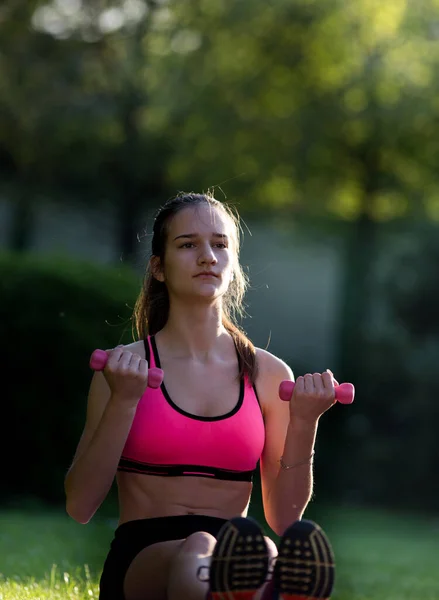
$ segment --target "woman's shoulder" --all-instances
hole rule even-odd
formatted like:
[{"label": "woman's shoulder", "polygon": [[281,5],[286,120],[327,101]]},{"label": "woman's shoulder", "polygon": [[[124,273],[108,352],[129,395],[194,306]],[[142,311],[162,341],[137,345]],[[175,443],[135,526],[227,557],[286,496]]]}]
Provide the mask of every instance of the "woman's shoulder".
[{"label": "woman's shoulder", "polygon": [[258,378],[260,377],[264,379],[271,378],[277,379],[280,377],[283,379],[293,379],[293,373],[290,367],[283,359],[264,349],[255,347],[258,366]]},{"label": "woman's shoulder", "polygon": [[255,384],[261,404],[265,413],[268,408],[278,401],[280,383],[284,380],[294,381],[294,375],[290,366],[281,358],[266,350],[256,347],[256,352],[258,367],[258,371]]}]

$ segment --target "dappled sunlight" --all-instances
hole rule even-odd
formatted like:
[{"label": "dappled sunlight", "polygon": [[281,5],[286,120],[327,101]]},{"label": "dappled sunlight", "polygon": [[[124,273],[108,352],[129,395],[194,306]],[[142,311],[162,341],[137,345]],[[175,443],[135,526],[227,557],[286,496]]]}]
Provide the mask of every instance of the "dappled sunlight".
[{"label": "dappled sunlight", "polygon": [[375,195],[372,210],[372,215],[377,221],[382,222],[388,221],[396,218],[405,216],[409,209],[409,205],[407,199],[404,195],[394,191],[387,191],[383,190],[383,191]]},{"label": "dappled sunlight", "polygon": [[384,3],[380,0],[362,0],[352,5],[344,11],[347,19],[352,19],[352,22],[361,22],[361,26],[357,32],[362,42],[367,44],[369,47],[373,47],[398,37],[409,5],[409,0],[390,0]]},{"label": "dappled sunlight", "polygon": [[[247,0],[236,4],[201,2],[189,7],[171,0],[163,0],[151,6],[143,0],[120,0],[114,3],[55,0],[39,4],[32,17],[33,30],[62,40],[65,45],[76,39],[85,42],[71,71],[44,61],[27,81],[26,95],[34,98],[30,107],[24,97],[19,105],[13,75],[5,74],[3,87],[13,113],[21,106],[19,121],[9,120],[10,129],[19,122],[23,136],[32,137],[42,119],[54,119],[54,107],[60,106],[60,89],[64,89],[62,102],[69,106],[69,121],[53,128],[67,158],[61,161],[59,149],[46,149],[59,157],[65,170],[70,158],[68,139],[72,131],[79,148],[94,140],[100,140],[94,152],[106,166],[117,149],[130,144],[127,122],[136,125],[130,131],[145,142],[144,152],[159,138],[170,152],[166,162],[167,184],[171,188],[192,188],[194,176],[203,188],[229,180],[229,192],[250,195],[261,209],[267,204],[277,209],[298,206],[303,214],[320,213],[351,221],[356,198],[349,204],[345,191],[357,176],[359,186],[378,173],[361,173],[366,146],[383,152],[398,139],[398,154],[408,153],[413,135],[420,136],[416,144],[425,148],[429,127],[437,112],[434,88],[439,52],[434,25],[439,16],[439,7],[433,2],[422,2],[422,9],[404,0],[363,0],[347,6],[334,1],[324,5],[314,2],[272,4],[257,0],[257,11]],[[384,199],[385,208],[367,212],[382,215],[397,219],[411,211],[412,201],[403,207]],[[411,190],[404,173],[389,164],[397,199]],[[22,165],[37,161],[37,148],[27,143]],[[284,165],[284,183],[272,183],[272,174],[279,164]],[[132,114],[121,116],[118,106],[132,106]],[[430,179],[434,178],[431,154],[426,156]],[[424,180],[423,161],[418,160],[415,167]],[[88,122],[94,137],[80,134]],[[322,189],[310,200],[309,190]],[[38,96],[44,82],[45,95]],[[129,89],[130,102],[123,98]],[[64,79],[63,88],[55,83]],[[8,135],[17,139],[16,130]],[[368,163],[379,164],[379,158]]]},{"label": "dappled sunlight", "polygon": [[294,205],[297,192],[296,188],[292,179],[285,176],[273,174],[270,178],[261,185],[258,191],[258,194],[262,201],[264,197],[269,197],[276,198],[276,202],[277,206],[288,205]]},{"label": "dappled sunlight", "polygon": [[344,96],[344,101],[346,106],[348,110],[354,113],[362,112],[366,109],[368,105],[368,101],[367,94],[365,90],[358,86],[354,86],[347,90]]},{"label": "dappled sunlight", "polygon": [[428,215],[434,221],[439,223],[439,196],[435,190],[431,196],[427,195],[425,199],[425,208]]},{"label": "dappled sunlight", "polygon": [[[80,31],[86,41],[92,41],[99,36],[115,32],[125,27],[129,28],[134,26],[147,16],[149,10],[147,3],[141,0],[125,0],[119,3],[119,6],[113,6],[100,8],[79,0],[54,0],[41,5],[36,9],[32,19],[32,25],[38,31],[45,32],[59,39],[65,39]],[[95,37],[91,36],[91,29],[94,29]]]},{"label": "dappled sunlight", "polygon": [[350,180],[346,180],[336,188],[335,192],[332,196],[333,200],[332,201],[331,208],[334,214],[348,221],[351,221],[356,219],[362,208],[362,190],[357,181],[353,179]]}]

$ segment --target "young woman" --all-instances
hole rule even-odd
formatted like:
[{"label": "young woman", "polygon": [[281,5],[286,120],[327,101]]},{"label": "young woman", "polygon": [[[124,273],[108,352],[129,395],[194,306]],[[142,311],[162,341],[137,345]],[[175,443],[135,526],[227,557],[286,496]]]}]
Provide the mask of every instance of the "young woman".
[{"label": "young woman", "polygon": [[[301,519],[312,493],[312,461],[319,417],[335,403],[334,380],[330,371],[298,377],[291,402],[281,402],[278,393],[281,380],[293,380],[293,372],[281,359],[262,349],[256,348],[235,323],[248,283],[239,262],[239,219],[229,207],[207,194],[181,194],[164,205],[155,218],[151,254],[143,287],[134,312],[139,341],[108,351],[109,359],[103,371],[95,373],[91,383],[85,427],[65,482],[68,514],[80,523],[87,523],[104,500],[116,475],[120,508],[119,522],[100,580],[100,600],[237,600],[329,598],[333,583],[333,559],[329,542],[318,525]],[[263,509],[267,523],[281,538],[279,549],[247,515],[252,491],[252,478],[260,459]],[[158,367],[164,370],[164,380],[159,389],[148,388],[148,368]],[[269,565],[275,563],[271,579]]]}]

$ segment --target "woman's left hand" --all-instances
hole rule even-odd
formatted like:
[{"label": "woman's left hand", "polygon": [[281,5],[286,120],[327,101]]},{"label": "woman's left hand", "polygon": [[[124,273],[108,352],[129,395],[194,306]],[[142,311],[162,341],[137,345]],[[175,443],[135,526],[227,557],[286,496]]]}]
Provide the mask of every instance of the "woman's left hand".
[{"label": "woman's left hand", "polygon": [[290,419],[313,423],[317,422],[322,414],[336,403],[335,394],[335,386],[339,385],[331,372],[328,370],[323,373],[306,374],[305,376],[299,376],[296,380],[292,397],[290,401]]}]

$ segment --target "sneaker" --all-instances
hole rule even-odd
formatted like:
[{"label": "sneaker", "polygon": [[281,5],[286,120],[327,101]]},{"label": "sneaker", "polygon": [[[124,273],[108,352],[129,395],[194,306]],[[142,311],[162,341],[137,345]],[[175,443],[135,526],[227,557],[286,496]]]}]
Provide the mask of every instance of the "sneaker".
[{"label": "sneaker", "polygon": [[306,600],[329,599],[333,588],[335,567],[334,556],[329,540],[321,528],[314,522],[307,520],[301,520],[295,522],[285,531],[280,540],[278,548],[278,555],[273,572],[273,600]]},{"label": "sneaker", "polygon": [[268,574],[269,554],[263,531],[253,519],[240,517],[235,517],[224,524],[217,536],[217,541],[212,555],[209,573],[210,592],[207,597],[210,600],[252,600],[256,592],[264,583]]}]

